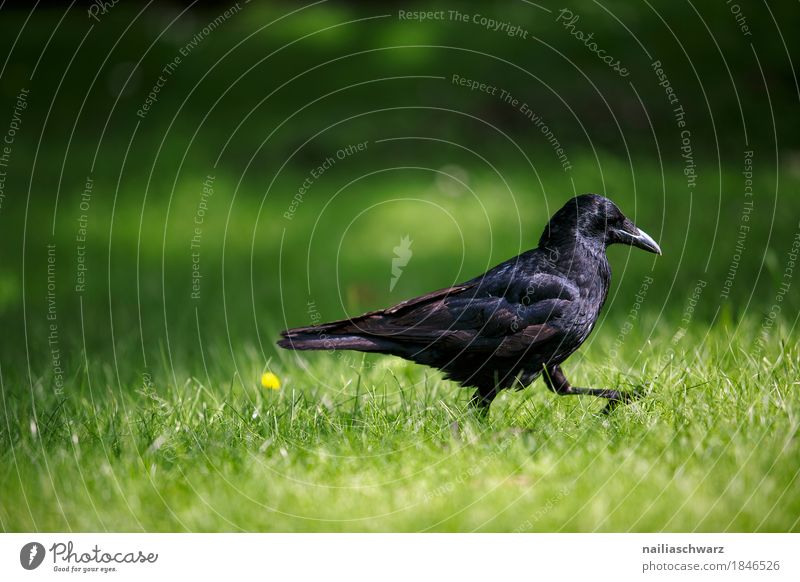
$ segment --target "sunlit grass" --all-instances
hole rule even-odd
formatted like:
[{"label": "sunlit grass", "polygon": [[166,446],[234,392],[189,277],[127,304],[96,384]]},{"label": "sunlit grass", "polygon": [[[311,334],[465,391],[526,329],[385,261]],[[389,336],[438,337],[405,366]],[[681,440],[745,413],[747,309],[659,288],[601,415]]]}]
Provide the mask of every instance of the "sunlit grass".
[{"label": "sunlit grass", "polygon": [[[757,323],[747,321],[736,336],[721,327],[690,333],[676,345],[668,333],[656,333],[647,343],[638,329],[627,337],[616,363],[605,360],[612,338],[599,337],[584,356],[566,367],[576,384],[647,386],[647,396],[607,417],[598,414],[603,404],[591,398],[559,398],[548,393],[540,382],[521,392],[505,392],[485,419],[467,409],[468,392],[430,370],[397,359],[353,354],[282,354],[269,365],[281,379],[279,391],[261,386],[262,363],[253,352],[233,378],[216,374],[206,379],[157,373],[149,385],[133,379],[121,388],[95,381],[91,389],[79,379],[68,388],[69,398],[56,398],[37,385],[34,411],[30,394],[4,393],[0,521],[6,530],[234,530],[283,531],[485,530],[516,531],[670,530],[797,531],[800,403],[797,391],[799,348],[776,332],[762,354],[752,354]],[[97,380],[109,370],[91,369]]]}]

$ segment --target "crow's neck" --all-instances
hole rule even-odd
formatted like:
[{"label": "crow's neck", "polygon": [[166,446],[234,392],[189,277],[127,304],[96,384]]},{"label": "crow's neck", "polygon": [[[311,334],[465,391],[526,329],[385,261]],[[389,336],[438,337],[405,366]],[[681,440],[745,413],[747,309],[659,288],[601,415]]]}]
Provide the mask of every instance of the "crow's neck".
[{"label": "crow's neck", "polygon": [[575,227],[569,228],[552,228],[549,224],[540,238],[538,246],[551,254],[566,257],[573,256],[580,250],[580,254],[588,259],[593,259],[603,262],[607,261],[605,253],[606,247],[605,241],[586,236],[579,233]]},{"label": "crow's neck", "polygon": [[582,236],[574,231],[570,232],[563,231],[558,232],[546,230],[539,242],[539,246],[558,269],[573,277],[581,278],[585,275],[591,278],[598,278],[606,290],[610,282],[611,270],[606,254],[606,246],[604,242],[593,238]]}]

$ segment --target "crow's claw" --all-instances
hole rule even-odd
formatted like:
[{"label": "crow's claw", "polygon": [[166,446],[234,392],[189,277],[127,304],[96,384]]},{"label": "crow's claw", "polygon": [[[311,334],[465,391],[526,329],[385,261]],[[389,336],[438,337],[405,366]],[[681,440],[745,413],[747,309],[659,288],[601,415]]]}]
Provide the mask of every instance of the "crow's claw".
[{"label": "crow's claw", "polygon": [[606,415],[610,414],[620,404],[629,404],[645,396],[646,392],[643,386],[636,386],[633,390],[625,392],[615,390],[613,395],[609,397],[605,407],[601,410],[601,414]]}]

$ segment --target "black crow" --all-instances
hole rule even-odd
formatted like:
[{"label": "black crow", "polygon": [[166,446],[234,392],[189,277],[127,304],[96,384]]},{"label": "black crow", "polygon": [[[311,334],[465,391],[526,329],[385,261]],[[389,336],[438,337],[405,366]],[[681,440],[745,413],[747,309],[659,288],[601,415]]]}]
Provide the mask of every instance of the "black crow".
[{"label": "black crow", "polygon": [[536,248],[504,262],[482,275],[458,285],[404,301],[392,307],[367,313],[351,319],[283,331],[278,346],[294,350],[351,350],[389,354],[442,370],[448,378],[477,389],[472,402],[487,407],[499,391],[514,385],[525,387],[541,374],[548,388],[560,395],[591,395],[608,399],[608,410],[618,403],[630,401],[632,394],[612,389],[579,388],[570,385],[559,366],[586,340],[598,318],[608,293],[611,271],[605,250],[609,245],[617,243],[631,245],[661,255],[658,244],[624,215],[610,199],[594,194],[585,194],[569,200],[549,221]]}]

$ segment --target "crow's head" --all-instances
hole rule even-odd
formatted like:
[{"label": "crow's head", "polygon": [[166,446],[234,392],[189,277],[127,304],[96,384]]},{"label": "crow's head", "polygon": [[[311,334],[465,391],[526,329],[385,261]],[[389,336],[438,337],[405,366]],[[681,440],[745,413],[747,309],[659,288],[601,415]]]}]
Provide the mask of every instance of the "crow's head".
[{"label": "crow's head", "polygon": [[585,194],[571,199],[551,218],[539,242],[540,247],[574,243],[578,239],[582,239],[592,244],[606,246],[617,243],[630,245],[661,255],[661,248],[650,236],[640,229],[609,199],[595,194]]}]

